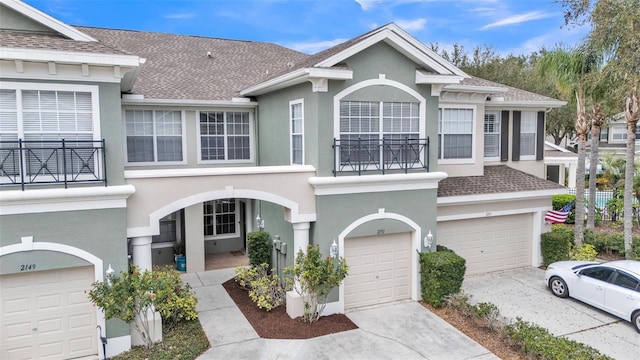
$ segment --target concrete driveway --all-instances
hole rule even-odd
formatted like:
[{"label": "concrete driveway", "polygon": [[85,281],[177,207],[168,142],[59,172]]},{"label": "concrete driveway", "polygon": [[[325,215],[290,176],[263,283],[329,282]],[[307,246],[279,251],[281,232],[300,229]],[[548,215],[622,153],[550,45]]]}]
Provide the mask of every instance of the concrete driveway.
[{"label": "concrete driveway", "polygon": [[352,311],[346,314],[360,328],[306,340],[283,340],[263,339],[258,336],[221,284],[234,276],[234,269],[226,269],[192,274],[184,274],[182,279],[193,287],[199,300],[197,308],[201,324],[209,339],[212,348],[198,358],[199,360],[220,359],[321,359],[405,359],[462,360],[466,359],[483,360],[498,360],[496,356],[463,334],[416,302],[411,301]]},{"label": "concrete driveway", "polygon": [[496,305],[500,311],[501,315],[513,320],[519,317],[528,322],[534,323],[547,329],[556,336],[564,336],[568,338],[591,346],[597,349],[602,353],[618,360],[638,359],[640,355],[640,336],[629,323],[590,306],[573,299],[563,299],[553,296],[544,284],[544,270],[537,268],[526,268],[517,270],[478,275],[467,277],[463,284],[463,291],[472,296],[471,303],[490,302]]}]

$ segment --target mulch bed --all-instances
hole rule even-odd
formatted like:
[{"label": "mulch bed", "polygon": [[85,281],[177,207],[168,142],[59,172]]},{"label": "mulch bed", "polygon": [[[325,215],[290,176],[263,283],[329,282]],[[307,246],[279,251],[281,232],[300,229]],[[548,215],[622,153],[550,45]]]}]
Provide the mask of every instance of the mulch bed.
[{"label": "mulch bed", "polygon": [[313,323],[306,323],[300,318],[292,319],[286,312],[285,306],[280,306],[268,312],[264,310],[259,309],[250,298],[247,291],[243,289],[232,279],[224,283],[223,286],[232,299],[260,337],[272,339],[306,339],[330,334],[359,328],[344,314],[336,314],[322,317],[317,321]]}]

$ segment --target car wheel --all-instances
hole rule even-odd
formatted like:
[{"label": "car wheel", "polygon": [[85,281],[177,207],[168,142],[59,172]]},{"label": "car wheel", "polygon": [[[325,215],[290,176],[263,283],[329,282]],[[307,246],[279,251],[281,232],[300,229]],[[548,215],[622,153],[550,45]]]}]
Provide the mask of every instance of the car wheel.
[{"label": "car wheel", "polygon": [[569,293],[567,286],[565,282],[565,281],[558,277],[552,277],[549,282],[549,286],[551,291],[555,296],[559,297],[564,298],[568,297]]},{"label": "car wheel", "polygon": [[632,324],[639,333],[640,333],[640,310],[637,310],[632,316],[632,320],[631,322]]}]

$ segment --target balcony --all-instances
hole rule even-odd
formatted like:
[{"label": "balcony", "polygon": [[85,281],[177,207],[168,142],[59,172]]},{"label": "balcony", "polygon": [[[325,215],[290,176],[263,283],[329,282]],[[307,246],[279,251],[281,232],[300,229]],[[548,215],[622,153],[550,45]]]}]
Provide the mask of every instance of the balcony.
[{"label": "balcony", "polygon": [[334,176],[341,174],[352,174],[375,173],[379,174],[403,172],[407,174],[411,170],[420,170],[429,171],[429,137],[424,139],[412,138],[396,139],[392,138],[374,139],[334,139],[333,145],[334,153]]},{"label": "balcony", "polygon": [[23,192],[28,185],[49,184],[64,185],[65,189],[71,184],[88,183],[102,183],[107,186],[105,150],[105,140],[68,140],[47,141],[43,140],[33,141],[24,140],[10,141],[0,141],[0,186],[20,186]]}]

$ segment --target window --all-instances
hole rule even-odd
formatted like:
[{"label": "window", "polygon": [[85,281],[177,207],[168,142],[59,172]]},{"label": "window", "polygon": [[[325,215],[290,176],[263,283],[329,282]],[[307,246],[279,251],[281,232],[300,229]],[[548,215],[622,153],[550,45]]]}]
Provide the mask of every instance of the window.
[{"label": "window", "polygon": [[127,163],[181,162],[183,161],[182,119],[180,111],[152,110],[125,110],[125,114],[127,150]]},{"label": "window", "polygon": [[403,162],[411,164],[418,161],[422,151],[418,144],[420,134],[419,127],[419,104],[412,102],[384,102],[362,101],[340,101],[340,152],[341,162],[358,162],[365,167],[379,168],[382,157],[387,167]]},{"label": "window", "polygon": [[200,112],[199,118],[200,118],[199,134],[200,144],[200,161],[226,161],[251,160],[250,124],[249,112]]},{"label": "window", "polygon": [[537,117],[536,112],[523,112],[522,113],[520,133],[520,156],[535,156],[536,154],[537,124]]},{"label": "window", "polygon": [[209,201],[204,203],[204,233],[205,237],[232,237],[238,235],[238,225],[237,223],[238,215],[237,211],[239,207],[237,205],[235,199],[218,199],[220,200]]},{"label": "window", "polygon": [[501,124],[500,112],[486,112],[484,118],[484,158],[498,158],[500,155]]},{"label": "window", "polygon": [[632,290],[640,292],[640,281],[637,279],[627,274],[621,272],[617,272],[617,276],[615,278],[613,282],[613,284]]},{"label": "window", "polygon": [[290,113],[291,153],[291,164],[296,164],[300,165],[304,164],[304,115],[303,100],[298,100],[290,102]]},{"label": "window", "polygon": [[438,159],[471,159],[473,151],[472,146],[472,141],[474,122],[474,109],[468,108],[440,108],[438,122],[439,145],[438,154]]},{"label": "window", "polygon": [[[97,103],[97,86],[14,83],[3,83],[0,92],[0,141],[9,141],[17,143],[4,143],[0,149],[0,176],[19,177],[22,167],[30,182],[60,181],[62,174],[72,175],[68,179],[82,180],[81,174],[98,176],[96,166],[100,160],[95,154],[100,145],[92,141],[100,139]],[[23,150],[19,150],[18,139],[25,142],[21,145]],[[65,141],[64,148],[61,140]]]},{"label": "window", "polygon": [[611,138],[612,142],[623,142],[627,140],[627,129],[625,124],[615,124],[610,127],[611,133]]},{"label": "window", "polygon": [[159,222],[160,234],[152,237],[152,243],[156,244],[159,243],[172,243],[176,242],[177,238],[177,219],[179,214],[178,212],[174,212],[160,219]]},{"label": "window", "polygon": [[604,141],[604,142],[608,141],[608,128],[604,127],[602,129],[601,127],[600,137],[600,141]]},{"label": "window", "polygon": [[612,273],[613,273],[613,270],[609,268],[599,267],[595,267],[587,269],[581,271],[580,274],[588,277],[603,281],[607,281]]}]

